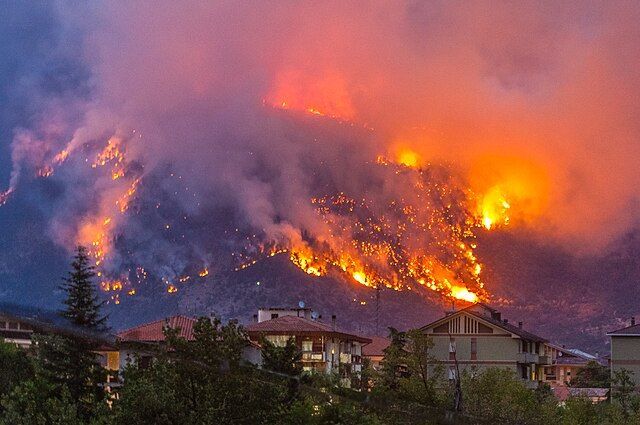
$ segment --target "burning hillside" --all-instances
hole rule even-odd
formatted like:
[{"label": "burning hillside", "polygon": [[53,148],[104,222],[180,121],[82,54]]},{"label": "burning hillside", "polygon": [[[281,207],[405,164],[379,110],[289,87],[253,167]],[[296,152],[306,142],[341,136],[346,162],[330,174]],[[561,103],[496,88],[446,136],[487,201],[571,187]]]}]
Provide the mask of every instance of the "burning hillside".
[{"label": "burning hillside", "polygon": [[[235,258],[237,271],[248,267],[263,257],[286,253],[292,263],[310,275],[320,276],[332,274],[356,283],[375,288],[385,287],[397,290],[432,290],[445,296],[472,302],[486,300],[489,295],[481,277],[482,265],[475,253],[477,232],[482,228],[490,229],[508,223],[510,206],[505,196],[494,188],[488,195],[478,196],[465,183],[465,179],[451,166],[420,164],[417,153],[405,150],[392,159],[381,154],[362,164],[366,178],[362,186],[351,187],[351,192],[340,191],[340,181],[324,185],[316,181],[308,205],[314,213],[309,226],[296,227],[285,221],[274,222],[271,231],[250,226],[236,227],[227,253]],[[127,159],[127,151],[143,137],[134,130],[128,136],[112,135],[102,145],[98,139],[79,145],[73,141],[35,168],[36,178],[50,178],[69,160],[73,167],[81,166],[102,189],[95,204],[63,230],[61,241],[69,247],[79,244],[87,246],[97,268],[102,287],[117,305],[123,295],[135,296],[138,286],[149,280],[160,282],[167,293],[176,293],[180,286],[200,280],[209,274],[209,268],[223,270],[229,267],[224,258],[216,265],[204,258],[182,258],[178,265],[139,260],[146,256],[131,248],[140,242],[128,234],[132,203],[138,203],[132,214],[147,216],[146,208],[163,213],[159,199],[153,200],[154,187],[147,191],[145,200],[137,199],[139,187],[145,185],[146,178],[158,185],[158,176],[144,176],[144,164]],[[178,217],[165,216],[160,234],[182,226],[190,219],[185,212]],[[200,239],[185,240],[179,240],[172,239],[166,249],[180,251],[185,244],[195,244],[200,252],[207,250]],[[338,127],[352,127],[339,118],[329,117],[321,120],[337,120]],[[180,182],[182,177],[170,172],[169,179]],[[304,108],[307,113],[324,116],[333,114],[316,113]],[[117,249],[117,241],[128,240]],[[323,166],[316,171],[322,175]]]},{"label": "burning hillside", "polygon": [[228,271],[248,268],[262,258],[280,254],[312,278],[337,278],[353,286],[407,290],[448,300],[493,301],[508,292],[497,286],[482,252],[483,236],[522,231],[530,238],[578,255],[600,250],[636,224],[634,204],[639,186],[634,158],[637,147],[637,78],[620,79],[620,70],[634,69],[638,43],[628,43],[638,33],[635,16],[612,4],[576,8],[553,6],[541,12],[531,5],[511,4],[497,9],[486,3],[442,4],[399,1],[373,3],[366,10],[356,2],[304,2],[293,5],[194,2],[188,7],[167,3],[149,7],[137,4],[102,2],[73,11],[61,6],[47,14],[56,30],[39,78],[20,78],[12,100],[30,104],[23,112],[29,118],[10,125],[7,147],[13,169],[4,176],[0,200],[3,213],[21,201],[33,207],[49,240],[68,250],[80,243],[88,247],[97,267],[102,287],[114,303],[152,295],[176,298],[186,287],[209,284]]}]

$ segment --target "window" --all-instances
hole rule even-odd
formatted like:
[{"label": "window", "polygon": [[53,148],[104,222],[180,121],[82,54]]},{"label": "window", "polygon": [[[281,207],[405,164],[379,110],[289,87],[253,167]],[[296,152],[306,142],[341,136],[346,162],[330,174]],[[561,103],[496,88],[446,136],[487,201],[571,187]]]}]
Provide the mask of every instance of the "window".
[{"label": "window", "polygon": [[449,351],[449,360],[455,360],[456,356],[456,345],[455,338],[450,338]]},{"label": "window", "polygon": [[313,341],[311,340],[303,340],[302,343],[302,347],[301,347],[303,352],[309,352],[313,351]]},{"label": "window", "polygon": [[455,366],[450,366],[448,373],[448,379],[451,380],[455,380],[456,378],[456,371]]},{"label": "window", "polygon": [[9,322],[8,327],[9,329],[13,329],[14,330],[18,329],[18,323],[16,322]]},{"label": "window", "polygon": [[271,315],[271,319],[275,319],[279,317],[280,316],[276,313],[272,313]]},{"label": "window", "polygon": [[276,346],[280,347],[284,347],[287,343],[290,338],[294,337],[290,335],[268,335],[264,337],[270,342]]},{"label": "window", "polygon": [[471,338],[471,360],[477,360],[477,338]]}]

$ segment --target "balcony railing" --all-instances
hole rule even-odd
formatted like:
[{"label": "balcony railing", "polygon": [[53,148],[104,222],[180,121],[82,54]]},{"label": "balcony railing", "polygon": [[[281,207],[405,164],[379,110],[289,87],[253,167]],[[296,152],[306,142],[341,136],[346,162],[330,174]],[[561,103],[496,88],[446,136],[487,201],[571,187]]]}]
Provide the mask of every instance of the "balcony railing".
[{"label": "balcony railing", "polygon": [[544,365],[551,365],[551,360],[549,356],[547,355],[540,355],[538,361],[539,364]]},{"label": "balcony railing", "polygon": [[352,358],[350,353],[340,353],[340,363],[351,363]]},{"label": "balcony railing", "polygon": [[516,358],[517,363],[528,364],[539,363],[539,358],[538,354],[521,352],[522,353],[517,353]]},{"label": "balcony railing", "polygon": [[322,362],[326,361],[325,354],[325,352],[304,352],[303,351],[301,360],[307,362]]}]

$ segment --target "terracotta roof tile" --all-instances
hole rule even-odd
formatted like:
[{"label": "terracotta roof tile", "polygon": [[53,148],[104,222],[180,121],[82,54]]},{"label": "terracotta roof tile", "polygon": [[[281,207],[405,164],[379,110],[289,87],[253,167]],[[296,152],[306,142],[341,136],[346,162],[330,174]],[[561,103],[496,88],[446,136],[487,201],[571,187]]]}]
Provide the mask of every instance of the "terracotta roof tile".
[{"label": "terracotta roof tile", "polygon": [[165,340],[163,329],[167,326],[180,329],[179,336],[189,340],[193,340],[193,326],[197,319],[183,316],[173,316],[171,317],[140,325],[133,328],[122,331],[117,334],[119,341],[126,341],[153,342],[160,342]]}]

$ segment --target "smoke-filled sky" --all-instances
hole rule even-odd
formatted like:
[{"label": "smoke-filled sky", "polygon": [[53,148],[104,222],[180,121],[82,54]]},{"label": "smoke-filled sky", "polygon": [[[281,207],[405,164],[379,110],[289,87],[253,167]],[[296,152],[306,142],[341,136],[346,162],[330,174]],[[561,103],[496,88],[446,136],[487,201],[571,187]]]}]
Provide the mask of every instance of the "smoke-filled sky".
[{"label": "smoke-filled sky", "polygon": [[[476,203],[492,197],[508,203],[509,222],[499,232],[518,232],[524,238],[580,258],[605,256],[617,247],[621,238],[635,230],[638,218],[640,131],[640,5],[636,2],[465,2],[444,1],[210,2],[92,2],[82,5],[62,1],[47,3],[7,2],[0,7],[0,190],[13,190],[0,210],[2,233],[0,273],[21,270],[19,258],[39,269],[49,261],[56,263],[77,243],[89,244],[103,231],[106,254],[102,260],[112,274],[144,264],[167,270],[150,272],[173,280],[191,268],[216,267],[218,252],[226,246],[233,252],[246,236],[295,243],[307,236],[328,244],[336,229],[319,216],[310,198],[338,192],[373,200],[382,209],[392,200],[422,202],[411,185],[404,186],[374,166],[378,155],[415,167],[445,166]],[[96,159],[110,142],[122,152],[124,160],[108,156],[105,167]],[[3,291],[15,300],[21,288],[17,281]],[[16,246],[30,246],[20,258],[15,256]],[[472,216],[478,209],[466,204]],[[422,236],[411,243],[425,244]]]}]

